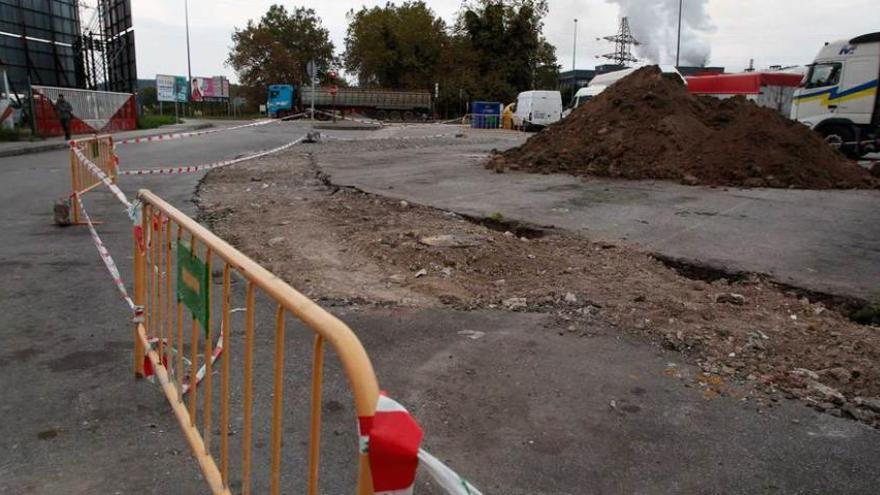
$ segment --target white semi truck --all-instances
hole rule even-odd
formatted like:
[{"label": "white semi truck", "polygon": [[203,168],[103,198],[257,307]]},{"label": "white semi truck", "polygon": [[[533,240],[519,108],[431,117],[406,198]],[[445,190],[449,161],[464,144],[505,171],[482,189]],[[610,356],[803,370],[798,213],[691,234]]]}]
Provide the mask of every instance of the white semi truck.
[{"label": "white semi truck", "polygon": [[850,157],[856,158],[880,150],[880,99],[878,95],[878,80],[880,76],[880,31],[851,39],[826,43],[810,66],[801,86],[795,93],[790,117],[807,125],[824,136],[828,142]]}]

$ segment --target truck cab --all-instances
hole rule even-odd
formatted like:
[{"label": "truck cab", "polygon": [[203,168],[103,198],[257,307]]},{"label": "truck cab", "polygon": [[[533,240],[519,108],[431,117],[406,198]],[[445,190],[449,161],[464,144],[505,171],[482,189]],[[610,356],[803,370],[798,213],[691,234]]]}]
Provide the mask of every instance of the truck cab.
[{"label": "truck cab", "polygon": [[294,86],[285,84],[276,84],[268,86],[268,93],[266,109],[269,116],[273,118],[281,118],[286,116],[292,114],[295,106],[294,95],[295,97]]},{"label": "truck cab", "polygon": [[880,32],[861,36],[848,40],[842,40],[825,44],[811,65],[799,88],[795,93],[790,117],[821,133],[829,143],[837,147],[848,156],[856,158],[876,150],[880,118],[877,93],[880,76]]}]

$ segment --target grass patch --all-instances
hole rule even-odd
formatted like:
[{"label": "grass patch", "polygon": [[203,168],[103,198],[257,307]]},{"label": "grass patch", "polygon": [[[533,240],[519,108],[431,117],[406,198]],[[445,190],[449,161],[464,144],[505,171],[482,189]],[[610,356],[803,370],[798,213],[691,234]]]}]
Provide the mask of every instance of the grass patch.
[{"label": "grass patch", "polygon": [[880,325],[880,304],[876,305],[868,305],[853,312],[850,317],[855,322],[865,325]]},{"label": "grass patch", "polygon": [[199,117],[201,118],[213,120],[231,120],[235,121],[250,120],[265,118],[268,117],[264,114],[256,113],[247,113],[245,114],[236,114],[234,117],[230,115],[216,115],[204,114]]},{"label": "grass patch", "polygon": [[176,123],[174,115],[146,115],[138,118],[137,125],[138,129],[152,129],[167,125],[172,125]]},{"label": "grass patch", "polygon": [[0,129],[0,142],[20,141],[24,139],[24,135],[16,129]]}]

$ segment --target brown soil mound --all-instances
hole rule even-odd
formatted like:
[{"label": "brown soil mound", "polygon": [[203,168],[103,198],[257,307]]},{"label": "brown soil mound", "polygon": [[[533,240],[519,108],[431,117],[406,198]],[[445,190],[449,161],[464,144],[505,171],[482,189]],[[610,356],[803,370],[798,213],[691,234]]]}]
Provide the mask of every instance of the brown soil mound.
[{"label": "brown soil mound", "polygon": [[770,109],[760,107],[740,97],[725,100],[693,96],[678,82],[662,77],[659,69],[655,66],[638,70],[577,109],[566,119],[531,138],[522,146],[505,152],[491,163],[496,169],[506,167],[541,173],[564,172],[573,174],[634,179],[668,179],[690,184],[757,187],[791,187],[817,189],[840,188],[876,188],[880,182],[867,171],[828,146],[818,134]]}]

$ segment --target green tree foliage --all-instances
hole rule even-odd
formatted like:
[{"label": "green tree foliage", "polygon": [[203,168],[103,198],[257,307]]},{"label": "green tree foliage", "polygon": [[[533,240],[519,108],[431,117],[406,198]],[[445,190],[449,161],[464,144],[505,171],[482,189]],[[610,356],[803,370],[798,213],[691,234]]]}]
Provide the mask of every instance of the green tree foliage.
[{"label": "green tree foliage", "polygon": [[334,47],[329,37],[329,32],[322,25],[314,10],[298,7],[289,12],[285,7],[276,4],[271,6],[257,24],[250,19],[244,29],[236,29],[232,36],[233,46],[226,62],[237,72],[249,101],[265,101],[267,86],[271,84],[301,84],[306,78],[306,66],[309,60],[315,60],[320,67],[329,68],[334,64]]},{"label": "green tree foliage", "polygon": [[158,107],[157,91],[156,87],[146,87],[139,91],[140,101],[141,105],[146,108],[153,109]]},{"label": "green tree foliage", "polygon": [[423,1],[407,1],[399,6],[388,2],[384,7],[362,8],[357,13],[353,10],[348,13],[349,25],[345,42],[346,48],[344,56],[346,70],[357,74],[360,86],[376,86],[405,89],[427,89],[433,86],[448,39],[445,25]]},{"label": "green tree foliage", "polygon": [[558,72],[555,49],[542,35],[543,20],[548,10],[546,0],[472,0],[464,4],[453,27],[449,27],[431,11],[424,1],[407,1],[399,5],[389,2],[383,7],[364,8],[349,13],[349,26],[346,39],[345,68],[356,75],[362,86],[380,86],[398,89],[417,89],[433,91],[435,82],[440,84],[440,98],[437,102],[438,112],[456,114],[462,112],[465,102],[477,99],[511,102],[518,92],[530,89],[556,89]]},{"label": "green tree foliage", "polygon": [[456,25],[456,34],[470,40],[470,47],[476,54],[482,76],[474,90],[494,100],[511,101],[518,92],[529,89],[552,89],[556,87],[559,67],[556,61],[555,48],[542,36],[543,20],[548,11],[547,0],[475,0],[463,8]]}]

